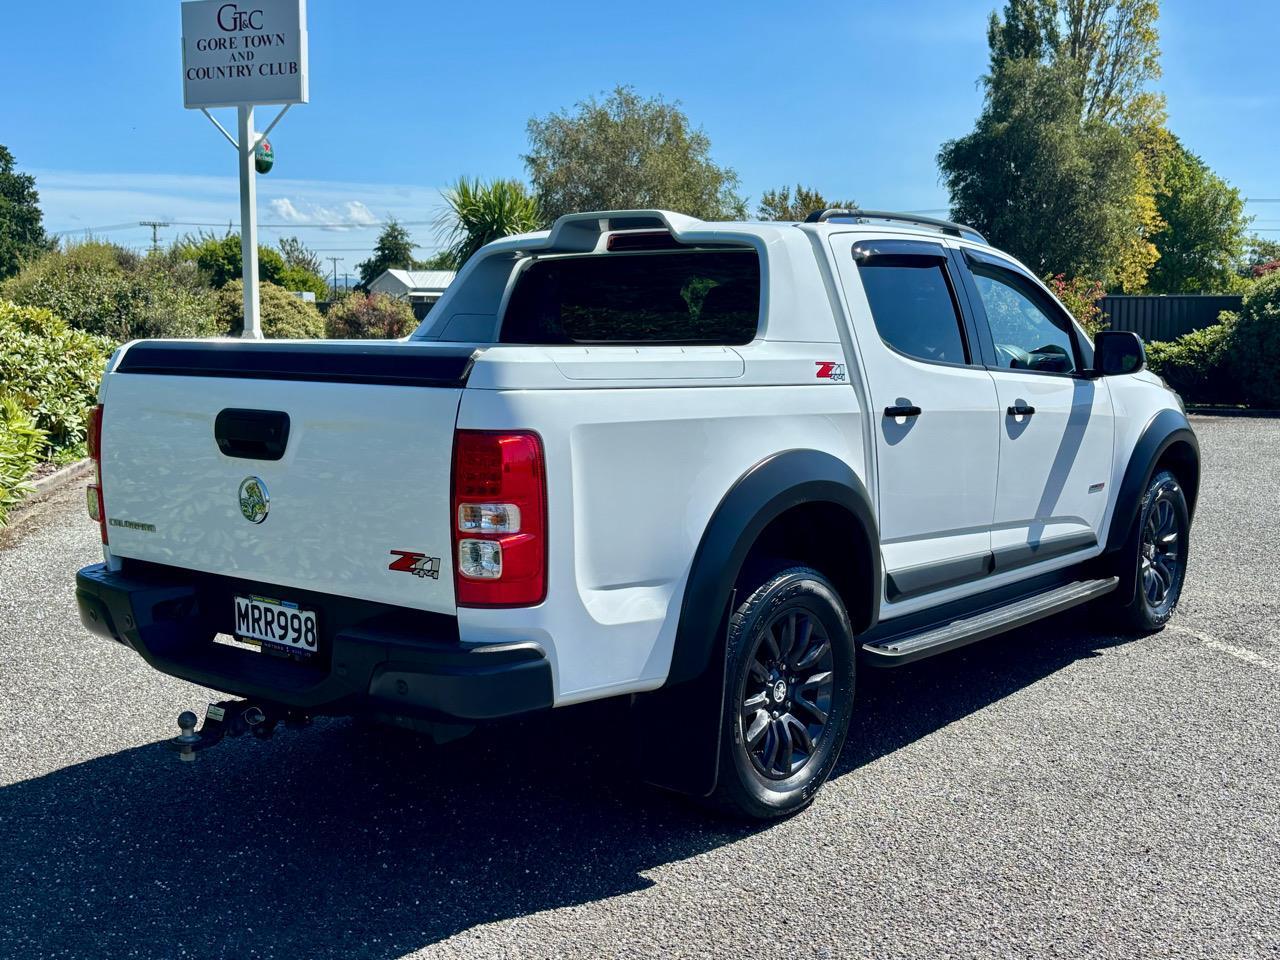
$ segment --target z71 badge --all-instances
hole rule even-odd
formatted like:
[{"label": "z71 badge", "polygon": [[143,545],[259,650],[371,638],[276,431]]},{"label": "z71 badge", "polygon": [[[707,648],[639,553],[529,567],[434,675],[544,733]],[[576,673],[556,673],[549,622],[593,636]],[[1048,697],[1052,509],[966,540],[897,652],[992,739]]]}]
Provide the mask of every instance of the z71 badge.
[{"label": "z71 badge", "polygon": [[832,361],[814,361],[817,367],[816,378],[828,379],[834,382],[842,382],[846,379],[845,368],[844,364]]},{"label": "z71 badge", "polygon": [[422,578],[438,579],[440,570],[440,558],[427,556],[421,553],[407,551],[393,550],[389,552],[397,558],[391,562],[388,569],[394,571],[407,572]]}]

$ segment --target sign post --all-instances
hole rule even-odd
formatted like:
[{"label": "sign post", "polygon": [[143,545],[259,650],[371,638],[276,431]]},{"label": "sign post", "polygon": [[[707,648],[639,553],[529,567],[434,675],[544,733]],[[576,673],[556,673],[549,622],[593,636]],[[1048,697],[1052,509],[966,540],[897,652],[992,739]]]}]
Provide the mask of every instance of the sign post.
[{"label": "sign post", "polygon": [[[308,102],[308,43],[305,0],[187,0],[182,5],[184,107],[201,110],[237,151],[241,210],[241,242],[244,285],[244,338],[261,339],[258,263],[255,152],[292,104]],[[267,104],[282,105],[282,109],[262,134],[254,131],[254,106]],[[237,110],[237,137],[233,137],[209,112],[210,108],[235,106]]]},{"label": "sign post", "polygon": [[238,142],[241,146],[239,165],[242,264],[244,281],[243,338],[261,339],[259,268],[257,232],[256,174],[253,144],[254,106],[239,105],[237,109],[238,119]]}]

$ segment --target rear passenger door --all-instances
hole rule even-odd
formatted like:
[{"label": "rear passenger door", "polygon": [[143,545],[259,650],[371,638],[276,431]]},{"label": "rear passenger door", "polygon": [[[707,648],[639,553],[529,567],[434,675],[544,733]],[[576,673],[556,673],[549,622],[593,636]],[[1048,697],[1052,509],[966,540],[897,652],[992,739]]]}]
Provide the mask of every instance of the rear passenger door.
[{"label": "rear passenger door", "polygon": [[980,580],[991,571],[991,529],[995,507],[1000,421],[995,384],[981,361],[977,340],[963,323],[960,303],[964,294],[953,253],[941,243],[911,239],[868,240],[857,234],[834,234],[830,240],[846,294],[872,409],[880,530],[886,577],[886,617],[935,600],[938,592]]},{"label": "rear passenger door", "polygon": [[1001,413],[999,471],[992,541],[994,569],[998,574],[1054,561],[1064,563],[1098,548],[1113,454],[1114,416],[1106,380],[1083,376],[1091,358],[1070,316],[1032,278],[1015,265],[991,254],[965,249],[973,311],[986,321],[978,323],[984,353],[998,393]]}]

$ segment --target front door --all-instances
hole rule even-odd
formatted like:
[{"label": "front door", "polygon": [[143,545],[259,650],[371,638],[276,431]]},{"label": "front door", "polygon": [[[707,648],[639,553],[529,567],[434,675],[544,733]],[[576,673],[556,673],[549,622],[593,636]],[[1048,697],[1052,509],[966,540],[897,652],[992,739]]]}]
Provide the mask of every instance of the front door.
[{"label": "front door", "polygon": [[946,247],[934,242],[901,239],[867,240],[864,235],[836,234],[830,239],[845,291],[872,407],[880,529],[886,592],[882,615],[885,619],[935,601],[940,590],[978,582],[991,571],[990,529],[994,512],[1001,421],[994,382],[978,357],[977,342],[965,328],[959,306],[961,289]]},{"label": "front door", "polygon": [[970,252],[967,256],[980,311],[985,314],[991,339],[983,346],[994,355],[990,367],[998,394],[1001,417],[999,467],[992,541],[995,572],[1005,572],[1097,549],[1107,502],[1112,460],[1114,422],[1111,399],[1105,380],[1083,377],[1084,360],[1079,334],[1068,314],[1029,277],[998,258]]}]

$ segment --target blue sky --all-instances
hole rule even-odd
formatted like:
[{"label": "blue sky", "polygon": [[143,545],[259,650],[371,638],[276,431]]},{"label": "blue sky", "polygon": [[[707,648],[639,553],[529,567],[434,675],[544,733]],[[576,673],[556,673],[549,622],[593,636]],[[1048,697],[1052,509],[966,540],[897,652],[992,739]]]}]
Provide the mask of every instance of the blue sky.
[{"label": "blue sky", "polygon": [[[260,220],[292,227],[263,229],[264,241],[294,232],[347,272],[365,255],[386,216],[408,221],[424,255],[437,245],[438,189],[460,175],[522,176],[526,121],[622,83],[676,100],[710,136],[715,160],[735,167],[752,202],[766,189],[796,180],[869,207],[932,211],[946,206],[934,159],[941,142],[969,131],[982,102],[976,81],[986,67],[985,20],[997,0],[909,0],[790,4],[711,0],[677,3],[428,3],[411,0],[310,0],[311,103],[294,108],[272,135],[277,168],[259,181]],[[200,114],[181,107],[179,0],[51,0],[6,5],[0,64],[0,139],[37,178],[48,230],[81,231],[149,219],[224,224],[239,217],[232,149]],[[1207,3],[1165,2],[1161,25],[1170,127],[1220,174],[1253,199],[1280,199],[1280,86],[1275,82],[1280,30],[1273,2]],[[1258,229],[1280,238],[1279,202],[1250,204]],[[149,229],[98,230],[102,236],[139,248],[150,242]],[[307,223],[342,223],[343,229],[310,228]],[[260,129],[276,108],[260,108]],[[199,227],[175,225],[164,236]]]}]

